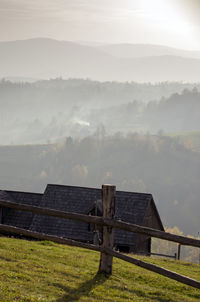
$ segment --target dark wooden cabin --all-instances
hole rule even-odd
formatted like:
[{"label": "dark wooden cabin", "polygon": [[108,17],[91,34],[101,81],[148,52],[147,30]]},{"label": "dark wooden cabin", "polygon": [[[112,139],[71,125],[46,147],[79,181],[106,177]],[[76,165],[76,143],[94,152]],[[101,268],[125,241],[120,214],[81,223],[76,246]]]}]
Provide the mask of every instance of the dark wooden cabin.
[{"label": "dark wooden cabin", "polygon": [[[91,215],[95,215],[102,216],[101,189],[59,185],[54,185],[48,184],[44,193],[45,194],[30,193],[10,191],[0,191],[0,198],[10,201],[55,209],[63,211],[73,212]],[[84,242],[96,243],[100,243],[101,239],[101,228],[81,222],[52,217],[44,216],[16,210],[12,209],[3,209],[2,218],[2,223],[49,234],[68,238]],[[116,196],[115,218],[128,222],[164,231],[162,223],[153,199],[152,194],[117,191]],[[146,253],[151,253],[151,238],[146,236],[132,233],[116,229],[114,240],[115,248],[124,252]]]}]

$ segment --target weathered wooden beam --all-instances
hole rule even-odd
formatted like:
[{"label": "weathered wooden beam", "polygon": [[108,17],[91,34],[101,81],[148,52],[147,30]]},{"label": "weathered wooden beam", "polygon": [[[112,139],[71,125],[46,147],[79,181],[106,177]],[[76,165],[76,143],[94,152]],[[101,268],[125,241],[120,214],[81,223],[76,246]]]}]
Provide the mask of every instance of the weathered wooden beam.
[{"label": "weathered wooden beam", "polygon": [[[102,200],[103,218],[112,219],[114,218],[115,212],[115,197],[116,187],[113,185],[102,185]],[[114,241],[114,230],[112,227],[108,226],[103,226],[103,230],[102,247],[104,248],[113,249]],[[108,274],[112,274],[112,268],[113,256],[107,254],[103,252],[100,257],[99,271]]]},{"label": "weathered wooden beam", "polygon": [[111,225],[116,228],[122,229],[128,231],[140,234],[147,235],[147,236],[161,239],[169,241],[181,243],[183,245],[189,246],[198,247],[200,248],[200,240],[177,235],[154,229],[134,224],[132,224],[117,220],[115,220],[112,222],[104,219],[104,223],[107,225]]},{"label": "weathered wooden beam", "polygon": [[169,278],[190,286],[200,289],[200,282],[182,275],[176,273],[157,266],[129,256],[119,253],[108,248],[104,248],[101,246],[96,246],[91,244],[79,242],[73,240],[45,234],[31,231],[11,226],[5,225],[0,224],[0,231],[6,232],[8,233],[21,235],[38,239],[42,240],[46,240],[61,244],[83,248],[106,253],[111,256],[115,257],[143,268],[154,272]]},{"label": "weathered wooden beam", "polygon": [[0,233],[2,230],[2,232],[10,234],[17,234],[17,235],[29,237],[41,240],[45,240],[50,241],[61,244],[83,248],[92,250],[100,252],[104,250],[99,246],[96,246],[91,244],[80,242],[73,240],[61,237],[56,236],[27,230],[16,227],[10,226],[11,225],[0,224]]},{"label": "weathered wooden beam", "polygon": [[153,237],[158,238],[165,240],[179,243],[182,245],[191,246],[200,248],[200,240],[172,234],[158,230],[133,224],[128,223],[120,220],[103,218],[104,217],[97,217],[88,215],[80,214],[69,212],[65,212],[52,209],[33,206],[23,204],[19,204],[11,202],[6,201],[1,199],[0,202],[0,207],[12,208],[18,210],[22,210],[32,212],[38,214],[45,215],[62,218],[76,220],[84,222],[107,226],[124,230],[149,236],[149,237]]},{"label": "weathered wooden beam", "polygon": [[171,271],[168,270],[161,267],[157,266],[153,264],[147,263],[138,259],[125,255],[115,251],[112,251],[105,249],[106,252],[110,254],[112,254],[112,256],[131,263],[143,268],[148,269],[146,270],[152,271],[161,275],[177,281],[184,284],[200,289],[200,282],[195,280],[179,274],[175,272]]}]

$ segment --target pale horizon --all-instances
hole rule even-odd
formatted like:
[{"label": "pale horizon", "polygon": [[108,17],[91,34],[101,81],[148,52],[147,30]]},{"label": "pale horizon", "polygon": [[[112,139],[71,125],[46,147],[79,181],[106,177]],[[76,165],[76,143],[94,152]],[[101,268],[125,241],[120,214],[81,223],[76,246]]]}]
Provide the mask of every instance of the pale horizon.
[{"label": "pale horizon", "polygon": [[183,48],[172,46],[166,44],[162,44],[144,43],[138,43],[136,42],[132,43],[128,41],[120,42],[122,41],[116,41],[111,42],[107,41],[92,41],[80,40],[82,41],[76,40],[65,40],[48,37],[42,36],[37,36],[39,37],[34,37],[21,39],[11,40],[1,40],[0,43],[14,42],[21,41],[35,40],[40,39],[52,40],[60,42],[69,42],[79,44],[90,45],[90,44],[95,46],[98,45],[133,45],[154,46],[163,47],[180,50],[189,51],[199,52],[200,50],[200,48],[198,49]]},{"label": "pale horizon", "polygon": [[149,1],[145,0],[103,0],[100,2],[96,0],[91,1],[87,0],[75,0],[61,1],[45,0],[42,2],[38,0],[32,1],[18,0],[17,3],[11,0],[0,0],[0,41],[12,41],[38,38],[42,37],[62,41],[67,41],[87,43],[120,44],[143,44],[158,45],[187,50],[200,51],[200,23],[199,19],[200,3],[198,0],[153,0]]}]

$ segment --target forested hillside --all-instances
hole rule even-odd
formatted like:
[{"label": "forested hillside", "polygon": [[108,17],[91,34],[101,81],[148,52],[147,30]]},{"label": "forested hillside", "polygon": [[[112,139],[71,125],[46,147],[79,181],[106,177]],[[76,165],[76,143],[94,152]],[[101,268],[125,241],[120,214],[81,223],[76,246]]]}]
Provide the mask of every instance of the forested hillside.
[{"label": "forested hillside", "polygon": [[200,205],[199,200],[200,172],[199,168],[200,162],[200,84],[169,83],[147,84],[108,82],[101,83],[88,80],[64,80],[60,79],[30,83],[14,83],[3,80],[0,83],[1,126],[0,131],[0,185],[1,189],[43,192],[47,183],[71,184],[80,186],[99,187],[104,183],[111,183],[116,184],[118,190],[126,190],[152,193],[154,197],[165,227],[176,227],[186,235],[198,236],[200,229]]},{"label": "forested hillside", "polygon": [[162,83],[154,85],[150,84],[125,83],[107,82],[102,83],[86,80],[68,80],[56,79],[54,80],[44,81],[33,83],[13,83],[4,80],[0,82],[0,104],[1,108],[0,113],[1,124],[0,135],[0,145],[55,142],[68,136],[79,137],[83,137],[94,134],[98,128],[104,127],[106,134],[112,134],[119,132],[125,133],[132,132],[147,132],[156,133],[161,130],[167,133],[172,132],[200,129],[199,115],[200,109],[200,95],[199,91],[200,85],[194,84],[170,83]]},{"label": "forested hillside", "polygon": [[197,236],[199,229],[199,221],[200,205],[199,200],[200,172],[199,168],[200,162],[200,153],[193,151],[179,142],[174,138],[163,136],[159,136],[132,134],[125,136],[118,134],[111,136],[104,136],[103,132],[99,131],[95,136],[88,137],[81,139],[73,139],[69,137],[62,143],[49,145],[0,147],[0,166],[1,164],[0,177],[1,189],[33,191],[38,192],[43,192],[47,183],[69,184],[82,186],[99,187],[104,183],[111,183],[116,184],[118,190],[126,190],[142,192],[149,192],[153,194],[164,224],[171,227],[177,226],[186,234]]}]

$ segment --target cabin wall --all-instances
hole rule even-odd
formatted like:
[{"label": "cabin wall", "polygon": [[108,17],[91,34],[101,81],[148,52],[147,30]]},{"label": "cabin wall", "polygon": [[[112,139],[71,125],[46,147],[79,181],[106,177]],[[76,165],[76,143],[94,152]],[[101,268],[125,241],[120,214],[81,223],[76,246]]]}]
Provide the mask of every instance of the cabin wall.
[{"label": "cabin wall", "polygon": [[144,226],[159,230],[161,230],[160,222],[159,221],[156,214],[156,211],[153,206],[152,203],[151,203],[147,209],[143,222],[143,224]]},{"label": "cabin wall", "polygon": [[[143,226],[148,227],[155,229],[161,230],[160,222],[159,221],[157,217],[156,212],[154,208],[151,203],[147,209],[143,223]],[[143,253],[151,253],[151,237],[137,234],[136,245],[136,252]]]},{"label": "cabin wall", "polygon": [[151,238],[143,235],[137,234],[136,239],[135,245],[134,245],[130,247],[130,252],[141,254],[145,254],[148,255],[151,251]]},{"label": "cabin wall", "polygon": [[2,224],[5,223],[5,219],[7,215],[8,214],[10,209],[8,208],[2,208],[1,211],[1,222]]},{"label": "cabin wall", "polygon": [[[117,239],[115,243],[116,248],[121,251],[128,252],[145,254],[147,255],[152,252],[151,251],[151,237],[139,234],[138,234],[127,232],[120,230],[116,230],[117,236],[118,234]],[[138,224],[148,227],[160,230],[162,230],[162,227],[158,218],[157,215],[156,211],[152,202],[151,202],[147,208],[146,211],[145,216],[142,222]],[[118,233],[123,234],[123,238],[120,237]],[[130,238],[125,236],[129,236],[131,235],[132,237],[130,241]]]}]

